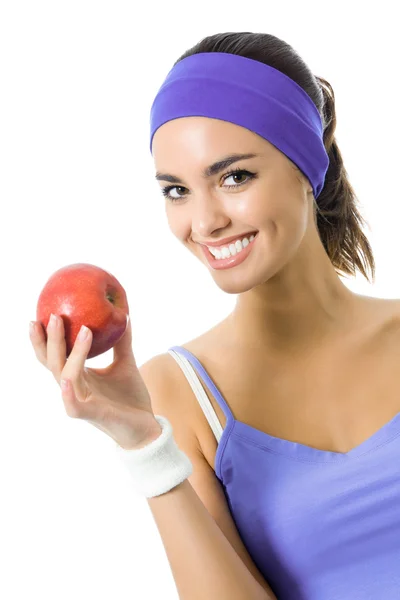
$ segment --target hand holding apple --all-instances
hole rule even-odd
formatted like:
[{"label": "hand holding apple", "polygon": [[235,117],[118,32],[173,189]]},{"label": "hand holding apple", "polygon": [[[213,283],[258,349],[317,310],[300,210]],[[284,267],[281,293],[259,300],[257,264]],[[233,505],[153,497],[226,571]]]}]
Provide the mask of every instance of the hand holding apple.
[{"label": "hand holding apple", "polygon": [[83,324],[90,329],[93,335],[93,339],[87,358],[91,358],[110,350],[122,336],[126,330],[129,312],[129,308],[125,291],[117,279],[110,273],[94,265],[82,263],[76,263],[62,268],[55,272],[49,279],[42,290],[38,300],[36,318],[44,328],[45,334],[51,313],[58,315],[62,318],[64,324],[66,348],[66,357],[70,355],[79,330]]},{"label": "hand holding apple", "polygon": [[[93,265],[79,263],[62,268],[51,276],[40,294],[37,310],[38,322],[32,322],[30,337],[36,356],[40,363],[50,370],[61,388],[65,408],[68,416],[85,420],[114,439],[120,447],[127,449],[139,449],[161,435],[161,428],[153,412],[150,395],[137,367],[132,347],[132,334],[126,295],[121,285],[111,274]],[[113,363],[105,368],[84,367],[86,359],[106,351],[113,346],[114,358]],[[88,335],[82,339],[76,335],[83,324],[89,328]],[[54,322],[49,322],[50,312],[56,315]]]}]

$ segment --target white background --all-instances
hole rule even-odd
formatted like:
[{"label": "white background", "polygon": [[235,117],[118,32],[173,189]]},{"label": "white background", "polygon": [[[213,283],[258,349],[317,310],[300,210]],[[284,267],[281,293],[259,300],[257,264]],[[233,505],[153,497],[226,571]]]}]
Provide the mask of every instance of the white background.
[{"label": "white background", "polygon": [[[398,62],[396,3],[316,2],[189,2],[145,3],[78,0],[25,2],[9,0],[0,5],[0,37],[1,359],[0,463],[1,467],[0,547],[1,559],[0,597],[7,600],[37,597],[43,600],[77,600],[178,598],[161,539],[147,504],[133,494],[128,475],[115,457],[113,440],[86,422],[67,417],[57,383],[46,369],[36,361],[28,334],[28,321],[36,318],[36,299],[49,276],[60,267],[77,262],[93,263],[113,273],[125,288],[129,299],[137,364],[199,335],[232,311],[237,296],[225,294],[214,284],[210,272],[171,235],[165,218],[164,201],[154,177],[154,165],[149,150],[149,110],[155,94],[176,58],[206,35],[230,31],[270,32],[290,43],[302,55],[314,73],[327,79],[335,90],[338,125],[336,135],[349,176],[371,230],[366,230],[377,262],[376,284],[372,286],[360,275],[343,281],[353,290],[368,295],[400,299],[398,264],[399,169]],[[112,351],[86,362],[88,366],[104,366],[111,362]]]}]

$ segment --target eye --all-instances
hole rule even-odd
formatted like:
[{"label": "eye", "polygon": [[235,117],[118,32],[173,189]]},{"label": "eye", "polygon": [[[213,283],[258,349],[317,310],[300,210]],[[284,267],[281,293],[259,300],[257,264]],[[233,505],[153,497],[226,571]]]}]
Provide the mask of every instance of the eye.
[{"label": "eye", "polygon": [[[228,179],[232,177],[232,178],[236,178],[240,177],[244,175],[247,177],[250,175],[250,172],[242,170],[238,170],[230,174],[228,174],[224,180],[224,182]],[[229,185],[223,187],[233,188],[231,187],[237,187],[247,181],[247,178],[246,180],[241,182],[239,181],[237,185]]]},{"label": "eye", "polygon": [[183,198],[183,196],[179,196],[177,197],[171,196],[170,192],[175,189],[180,190],[184,190],[185,188],[181,186],[168,186],[161,189],[163,195],[172,202],[176,202],[177,201],[181,198]]},{"label": "eye", "polygon": [[[257,175],[247,170],[237,168],[237,169],[231,171],[224,176],[223,181],[225,182],[228,178],[232,177],[236,178],[245,175],[246,177],[245,181],[240,182],[236,184],[227,185],[222,187],[229,188],[236,188],[241,186],[248,182],[248,181],[257,177]],[[163,195],[172,203],[177,202],[182,199],[184,199],[184,195],[179,196],[171,196],[170,192],[173,190],[185,190],[186,188],[182,186],[168,186],[161,189]]]}]

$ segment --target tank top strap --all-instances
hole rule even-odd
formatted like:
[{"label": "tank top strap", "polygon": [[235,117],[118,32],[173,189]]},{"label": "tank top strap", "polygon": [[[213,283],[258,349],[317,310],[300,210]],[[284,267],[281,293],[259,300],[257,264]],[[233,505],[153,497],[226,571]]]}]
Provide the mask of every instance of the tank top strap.
[{"label": "tank top strap", "polygon": [[207,387],[216,400],[227,419],[227,423],[234,419],[232,412],[221,393],[199,360],[188,350],[180,346],[174,346],[168,349],[168,353],[173,356],[182,369],[205,413],[207,418],[215,433],[215,429],[211,423],[217,424],[218,433],[222,434],[222,427],[212,406],[208,398],[196,373],[200,375]]}]

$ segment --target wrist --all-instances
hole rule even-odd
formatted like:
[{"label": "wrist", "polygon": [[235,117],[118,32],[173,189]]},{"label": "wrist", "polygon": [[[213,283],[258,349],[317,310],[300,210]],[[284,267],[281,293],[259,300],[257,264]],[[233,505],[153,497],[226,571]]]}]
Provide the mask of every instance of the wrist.
[{"label": "wrist", "polygon": [[132,443],[128,442],[124,445],[118,444],[123,450],[137,450],[143,448],[151,443],[161,435],[162,431],[162,427],[154,417],[150,422],[143,437],[140,441],[136,440]]},{"label": "wrist", "polygon": [[159,437],[160,436],[162,432],[162,428],[161,426],[156,419],[154,419],[154,423],[152,425],[149,429],[146,435],[141,442],[137,445],[134,447],[137,449],[141,448],[149,444]]},{"label": "wrist", "polygon": [[[193,466],[188,456],[180,450],[174,439],[172,425],[165,416],[154,415],[160,430],[158,432],[155,424],[152,433],[148,430],[146,439],[143,438],[142,445],[135,442],[135,447],[130,449],[139,451],[126,452],[117,447],[117,452],[131,475],[133,484],[137,493],[148,498],[163,494],[180,484],[185,479],[193,473]],[[148,426],[152,427],[153,423],[149,421]]]}]

